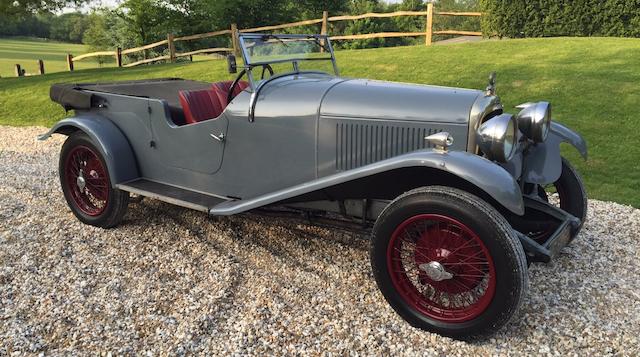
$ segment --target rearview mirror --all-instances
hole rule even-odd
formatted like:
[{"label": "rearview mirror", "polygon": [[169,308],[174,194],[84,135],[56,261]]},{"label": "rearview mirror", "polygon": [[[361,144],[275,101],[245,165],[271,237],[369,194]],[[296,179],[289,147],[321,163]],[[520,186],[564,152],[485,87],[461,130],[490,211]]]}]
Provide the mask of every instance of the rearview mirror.
[{"label": "rearview mirror", "polygon": [[227,56],[228,68],[228,72],[232,74],[237,73],[237,69],[236,58],[233,54],[231,54]]}]

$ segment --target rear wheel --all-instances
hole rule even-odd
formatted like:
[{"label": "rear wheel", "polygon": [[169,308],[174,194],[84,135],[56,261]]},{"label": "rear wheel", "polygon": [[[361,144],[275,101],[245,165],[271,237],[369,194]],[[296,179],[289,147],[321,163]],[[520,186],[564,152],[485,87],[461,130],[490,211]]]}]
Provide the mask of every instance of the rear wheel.
[{"label": "rear wheel", "polygon": [[371,262],[378,286],[389,303],[403,318],[416,327],[456,338],[467,339],[492,333],[505,324],[517,310],[524,296],[528,282],[525,254],[520,243],[507,222],[494,208],[478,198],[466,192],[451,188],[434,186],[411,191],[397,198],[383,211],[375,225],[371,248]]},{"label": "rear wheel", "polygon": [[126,211],[129,199],[129,193],[113,188],[110,181],[107,166],[100,152],[88,136],[81,132],[76,132],[67,138],[62,148],[59,163],[59,173],[62,189],[67,203],[76,217],[84,223],[104,228],[110,228],[120,223]]}]

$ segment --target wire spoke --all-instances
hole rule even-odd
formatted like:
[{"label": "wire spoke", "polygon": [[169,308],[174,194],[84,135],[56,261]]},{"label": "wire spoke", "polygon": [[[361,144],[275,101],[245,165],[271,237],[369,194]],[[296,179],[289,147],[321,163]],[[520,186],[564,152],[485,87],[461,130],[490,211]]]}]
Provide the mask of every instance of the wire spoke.
[{"label": "wire spoke", "polygon": [[[446,216],[435,214],[423,214],[409,218],[403,223],[403,227],[392,235],[389,250],[389,273],[400,296],[426,316],[444,322],[453,322],[466,321],[485,311],[495,292],[495,286],[493,262],[482,240],[464,224]],[[439,281],[432,280],[430,268],[439,269],[443,268],[453,277]],[[432,262],[437,263],[430,267],[428,274],[420,269],[420,265]]]}]

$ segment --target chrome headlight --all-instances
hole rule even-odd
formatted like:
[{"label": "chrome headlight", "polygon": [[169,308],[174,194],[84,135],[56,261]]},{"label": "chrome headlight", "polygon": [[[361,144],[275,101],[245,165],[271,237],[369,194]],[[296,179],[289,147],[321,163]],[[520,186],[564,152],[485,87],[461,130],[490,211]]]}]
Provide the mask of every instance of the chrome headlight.
[{"label": "chrome headlight", "polygon": [[487,156],[489,159],[501,162],[506,162],[510,160],[514,153],[516,148],[517,132],[518,128],[515,119],[509,114],[501,114],[489,120],[481,125],[477,133],[477,141],[480,148]]},{"label": "chrome headlight", "polygon": [[539,102],[535,103],[525,103],[516,107],[523,109],[515,116],[520,130],[526,137],[536,142],[543,142],[547,137],[549,131],[551,118],[551,105],[547,102]]}]

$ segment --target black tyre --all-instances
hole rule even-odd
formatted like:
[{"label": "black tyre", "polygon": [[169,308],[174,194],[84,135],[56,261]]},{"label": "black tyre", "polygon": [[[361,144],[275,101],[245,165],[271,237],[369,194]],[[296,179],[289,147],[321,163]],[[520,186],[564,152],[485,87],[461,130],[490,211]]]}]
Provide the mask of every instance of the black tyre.
[{"label": "black tyre", "polygon": [[374,276],[383,295],[396,312],[415,327],[460,339],[472,339],[493,333],[507,323],[519,308],[528,287],[528,276],[525,254],[521,245],[507,221],[491,206],[479,198],[464,191],[446,187],[433,186],[413,190],[398,197],[385,208],[374,226],[370,255]]},{"label": "black tyre", "polygon": [[76,132],[67,138],[62,148],[59,163],[59,175],[63,192],[66,200],[74,215],[83,223],[104,228],[111,228],[120,223],[126,211],[129,200],[129,193],[112,187],[107,166],[99,150],[88,136],[82,132]]},{"label": "black tyre", "polygon": [[570,164],[568,160],[562,157],[562,170],[560,178],[551,185],[540,191],[544,199],[548,201],[548,195],[553,194],[555,191],[558,195],[559,207],[565,211],[580,219],[581,223],[572,236],[571,241],[575,238],[581,229],[586,219],[587,213],[587,195],[581,177],[575,168]]}]

